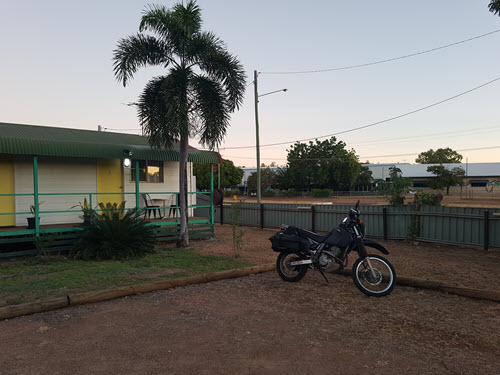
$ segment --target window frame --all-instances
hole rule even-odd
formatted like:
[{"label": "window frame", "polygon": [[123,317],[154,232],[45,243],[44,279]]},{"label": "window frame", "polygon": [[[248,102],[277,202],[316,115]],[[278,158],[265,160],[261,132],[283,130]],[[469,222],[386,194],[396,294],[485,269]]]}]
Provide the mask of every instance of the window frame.
[{"label": "window frame", "polygon": [[[139,182],[146,183],[151,183],[155,184],[160,183],[164,183],[165,180],[164,175],[164,161],[152,160],[132,160],[130,168],[130,182],[136,183],[135,182],[136,171],[135,173],[136,162],[139,161],[139,170],[140,168],[139,177]],[[148,167],[159,167],[159,181],[152,181],[149,173],[148,172]],[[141,170],[143,170],[144,179],[141,179]],[[158,164],[160,165],[153,165]],[[143,166],[140,165],[143,164]]]}]

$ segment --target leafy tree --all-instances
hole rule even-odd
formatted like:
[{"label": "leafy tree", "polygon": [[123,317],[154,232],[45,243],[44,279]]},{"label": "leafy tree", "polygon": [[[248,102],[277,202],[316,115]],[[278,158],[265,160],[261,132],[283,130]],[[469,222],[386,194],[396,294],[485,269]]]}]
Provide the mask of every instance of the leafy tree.
[{"label": "leafy tree", "polygon": [[[273,189],[278,186],[278,175],[276,171],[272,170],[268,167],[261,170],[261,190],[263,192],[269,188]],[[249,176],[247,182],[247,189],[250,191],[257,191],[257,172],[252,172]]]},{"label": "leafy tree", "polygon": [[[232,161],[223,159],[221,166],[221,172],[220,185],[221,189],[236,187],[241,182],[244,172],[241,168],[235,167]],[[210,177],[211,165],[203,163],[193,163],[193,173],[196,177],[196,183],[198,188],[203,189],[210,189]],[[214,185],[218,178],[217,175],[218,171],[214,173]]]},{"label": "leafy tree", "polygon": [[434,166],[428,166],[427,171],[432,173],[437,176],[431,180],[429,184],[431,188],[436,189],[442,189],[446,188],[446,195],[449,195],[449,187],[459,185],[462,183],[465,176],[465,172],[463,168],[459,167],[451,169],[451,170],[442,165],[436,165]]},{"label": "leafy tree", "polygon": [[325,140],[306,143],[295,143],[288,152],[287,161],[287,169],[285,173],[286,187],[292,187],[298,190],[316,188],[329,188],[335,190],[348,190],[355,182],[361,170],[361,165],[354,150],[347,150],[345,142],[337,141],[335,137]]},{"label": "leafy tree", "polygon": [[187,247],[189,243],[187,220],[187,166],[189,136],[198,135],[201,144],[213,150],[222,141],[229,123],[230,114],[241,105],[245,90],[245,72],[237,58],[228,52],[223,42],[212,33],[201,31],[201,12],[195,1],[191,0],[185,5],[177,3],[171,10],[161,5],[148,6],[143,13],[138,34],[121,39],[113,55],[115,77],[126,86],[140,67],[153,66],[161,66],[167,70],[165,75],[156,77],[149,81],[140,96],[137,105],[139,121],[151,145],[155,147],[171,147],[176,141],[180,141],[180,163],[179,174],[180,234],[179,247]]},{"label": "leafy tree", "polygon": [[433,149],[420,153],[416,159],[415,162],[419,164],[432,164],[437,163],[441,164],[446,163],[460,163],[464,157],[462,155],[455,151],[450,148],[440,148],[435,151]]},{"label": "leafy tree", "polygon": [[377,186],[377,190],[389,200],[389,204],[394,206],[403,205],[405,199],[405,195],[409,193],[412,182],[411,178],[407,178],[403,177],[400,169],[395,167],[390,167],[390,181],[380,181]]},{"label": "leafy tree", "polygon": [[491,1],[489,5],[489,9],[491,12],[500,16],[500,0],[491,0]]},{"label": "leafy tree", "polygon": [[360,171],[357,177],[356,178],[354,185],[356,187],[363,187],[368,186],[371,184],[372,176],[372,171],[366,166],[362,166]]}]

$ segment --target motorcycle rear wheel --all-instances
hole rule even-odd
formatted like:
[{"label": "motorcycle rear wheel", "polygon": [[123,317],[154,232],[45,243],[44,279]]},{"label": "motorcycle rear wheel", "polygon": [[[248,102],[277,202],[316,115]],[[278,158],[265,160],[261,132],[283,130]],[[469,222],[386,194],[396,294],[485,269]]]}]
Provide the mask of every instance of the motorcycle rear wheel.
[{"label": "motorcycle rear wheel", "polygon": [[303,265],[295,266],[289,265],[292,261],[305,259],[305,257],[297,254],[291,251],[285,251],[280,253],[277,259],[276,266],[277,271],[280,277],[284,280],[290,282],[297,282],[301,280],[306,274],[308,270],[308,265]]},{"label": "motorcycle rear wheel", "polygon": [[[390,262],[381,256],[372,254],[368,254],[368,257],[364,259],[357,259],[352,268],[352,274],[353,280],[357,288],[363,293],[368,296],[381,297],[391,293],[395,286],[396,278],[396,274],[394,269]],[[369,268],[366,259],[369,259],[373,269],[373,275]]]}]

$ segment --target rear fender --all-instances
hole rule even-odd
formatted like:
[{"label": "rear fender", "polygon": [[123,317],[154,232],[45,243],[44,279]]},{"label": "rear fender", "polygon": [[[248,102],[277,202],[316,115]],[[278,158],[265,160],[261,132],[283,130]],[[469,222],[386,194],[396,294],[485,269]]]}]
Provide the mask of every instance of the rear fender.
[{"label": "rear fender", "polygon": [[364,239],[363,241],[365,246],[377,249],[377,250],[386,255],[389,254],[388,250],[383,246],[377,242],[372,240],[368,240]]}]

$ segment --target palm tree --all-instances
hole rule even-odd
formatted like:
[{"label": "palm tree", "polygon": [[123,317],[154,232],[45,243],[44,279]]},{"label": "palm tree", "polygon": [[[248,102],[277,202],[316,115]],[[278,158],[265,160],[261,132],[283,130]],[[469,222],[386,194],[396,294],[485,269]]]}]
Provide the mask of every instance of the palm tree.
[{"label": "palm tree", "polygon": [[496,14],[500,15],[500,0],[491,0],[490,4],[489,5],[489,10],[495,14]]},{"label": "palm tree", "polygon": [[180,141],[179,203],[180,207],[180,239],[176,246],[183,247],[189,246],[187,211],[187,162],[189,137],[198,136],[200,144],[212,150],[220,144],[226,133],[231,113],[241,105],[244,96],[246,76],[242,66],[236,57],[230,54],[221,40],[212,33],[201,31],[201,12],[195,1],[190,0],[186,5],[176,3],[171,10],[159,5],[148,6],[143,12],[138,34],[121,39],[114,51],[113,59],[115,76],[125,87],[139,67],[154,66],[162,66],[168,70],[166,75],[156,77],[148,82],[137,102],[138,117],[144,133],[153,147],[171,147],[175,142]]}]

